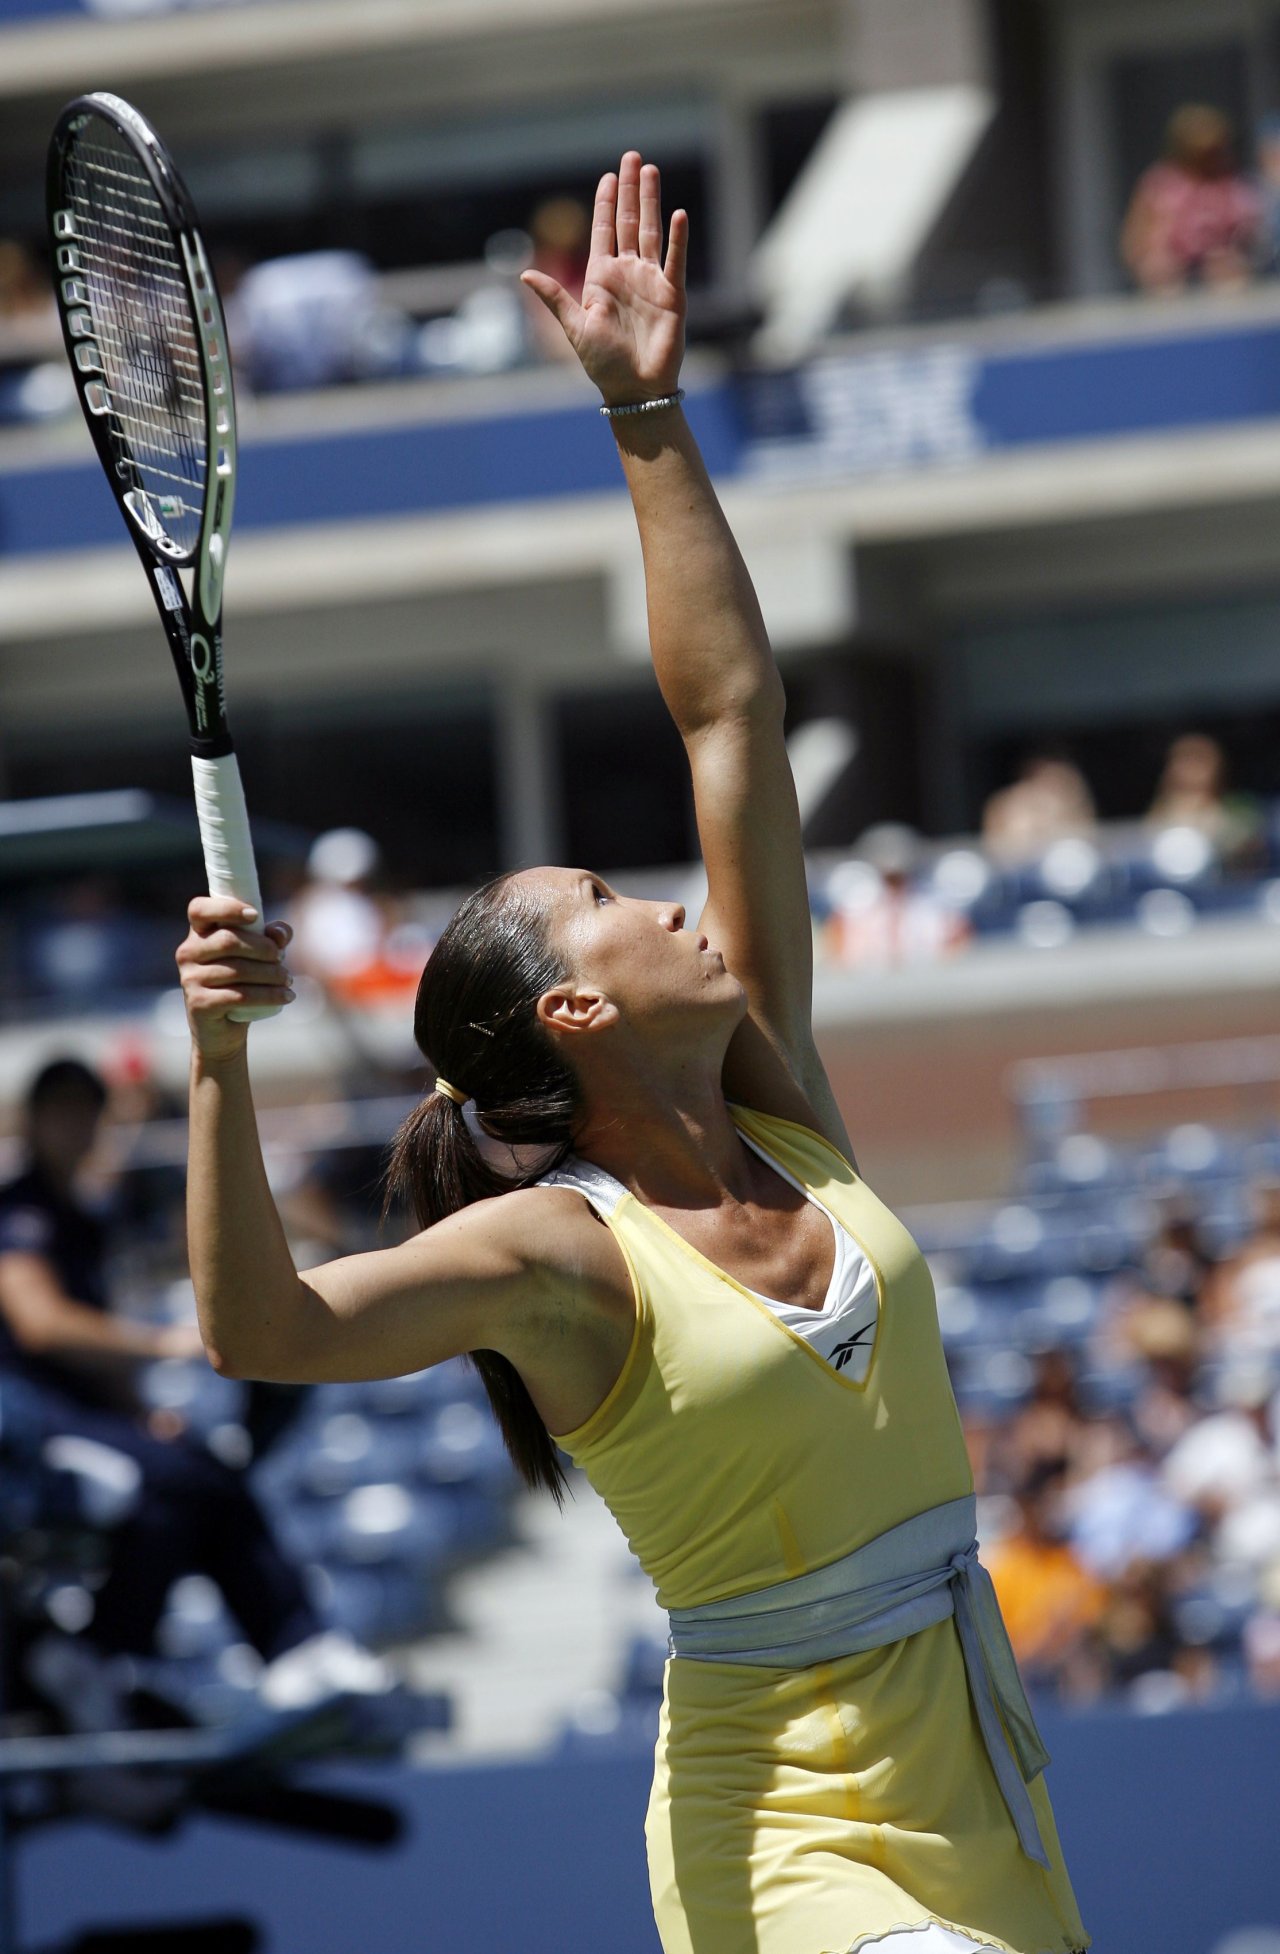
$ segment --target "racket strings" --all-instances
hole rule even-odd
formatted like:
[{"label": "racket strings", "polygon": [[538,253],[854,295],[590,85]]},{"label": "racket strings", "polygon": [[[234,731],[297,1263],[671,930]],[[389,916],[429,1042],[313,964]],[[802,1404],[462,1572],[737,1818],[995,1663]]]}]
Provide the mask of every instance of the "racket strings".
[{"label": "racket strings", "polygon": [[64,161],[64,202],[72,212],[93,337],[98,349],[109,407],[107,421],[119,479],[145,497],[152,516],[185,554],[195,553],[209,475],[203,371],[186,276],[170,226],[143,165],[108,123],[94,122],[72,139]]}]

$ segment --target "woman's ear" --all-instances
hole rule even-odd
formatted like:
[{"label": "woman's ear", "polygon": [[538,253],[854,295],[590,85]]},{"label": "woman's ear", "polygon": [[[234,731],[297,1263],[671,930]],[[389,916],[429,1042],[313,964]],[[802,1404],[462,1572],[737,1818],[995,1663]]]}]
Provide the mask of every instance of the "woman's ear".
[{"label": "woman's ear", "polygon": [[564,985],[545,992],[539,999],[536,1009],[538,1020],[544,1029],[555,1034],[571,1035],[607,1029],[618,1021],[620,1015],[616,1004],[604,994],[597,991]]}]

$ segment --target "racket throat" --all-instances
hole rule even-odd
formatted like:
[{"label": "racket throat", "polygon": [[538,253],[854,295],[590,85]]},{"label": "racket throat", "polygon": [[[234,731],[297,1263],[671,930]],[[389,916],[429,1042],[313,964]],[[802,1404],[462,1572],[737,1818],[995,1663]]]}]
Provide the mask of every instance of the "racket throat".
[{"label": "racket throat", "polygon": [[127,513],[152,546],[176,562],[186,562],[188,553],[173,541],[165,527],[166,518],[171,521],[183,514],[183,505],[178,497],[154,496],[143,487],[127,490],[122,499]]},{"label": "racket throat", "polygon": [[228,753],[233,749],[226,725],[220,618],[209,619],[201,610],[197,574],[190,573],[190,596],[176,566],[151,560],[142,555],[157,600],[188,709],[192,752],[210,759]]}]

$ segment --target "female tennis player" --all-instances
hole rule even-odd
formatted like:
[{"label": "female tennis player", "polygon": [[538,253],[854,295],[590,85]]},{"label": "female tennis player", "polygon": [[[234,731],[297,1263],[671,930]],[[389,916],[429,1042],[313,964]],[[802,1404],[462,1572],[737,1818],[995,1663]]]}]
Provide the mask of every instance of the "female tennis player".
[{"label": "female tennis player", "polygon": [[197,898],[179,957],[193,1038],[190,1254],[210,1361],[229,1374],[292,1381],[380,1378],[472,1353],[524,1477],[560,1493],[559,1446],[601,1491],[670,1611],[672,1637],[647,1830],[653,1902],[666,1954],[845,1954],[911,1930],[913,1954],[956,1948],[1063,1954],[1086,1945],[1040,1773],[1045,1760],[975,1545],[971,1474],[941,1349],[928,1267],[906,1232],[861,1180],[811,1032],[811,929],[796,803],[783,744],[783,695],[751,586],[679,406],[688,219],[677,211],[664,238],[658,171],[630,152],[598,188],[590,265],[580,302],[544,274],[525,274],[601,392],[639,521],[655,674],[687,749],[710,895],[696,933],[679,904],[625,898],[589,870],[546,866],[506,876],[465,900],[430,958],[418,995],[414,1032],[437,1081],[395,1140],[391,1182],[415,1209],[422,1231],[402,1245],[296,1273],[262,1168],[237,1003],[289,1000],[285,931],[226,899]]}]

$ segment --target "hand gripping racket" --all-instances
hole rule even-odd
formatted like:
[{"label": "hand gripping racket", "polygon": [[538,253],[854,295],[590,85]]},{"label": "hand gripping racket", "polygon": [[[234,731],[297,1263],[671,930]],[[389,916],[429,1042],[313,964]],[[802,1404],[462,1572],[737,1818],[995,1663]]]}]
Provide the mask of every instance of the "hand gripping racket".
[{"label": "hand gripping racket", "polygon": [[[225,713],[221,639],[222,592],[236,481],[236,429],[231,367],[221,306],[189,194],[161,141],[138,111],[114,95],[94,92],[65,107],[50,142],[46,197],[55,261],[55,290],[68,356],[91,436],[145,570],[174,659],[188,715],[197,814],[210,893],[234,897],[263,914],[244,795]],[[279,1004],[237,1007],[229,1016],[242,1021],[276,1014]],[[191,571],[190,601],[177,573]]]}]

